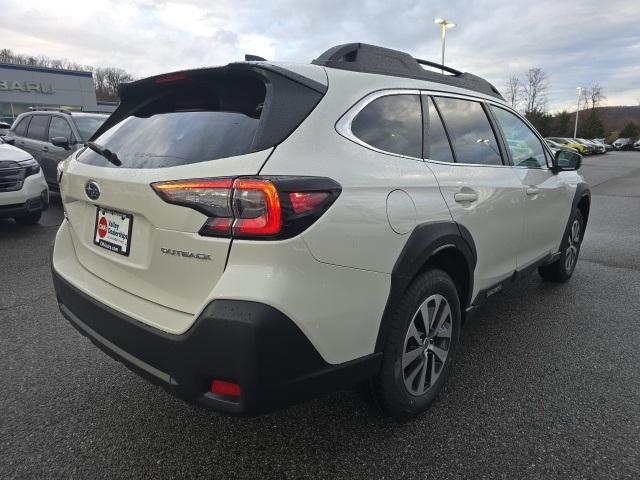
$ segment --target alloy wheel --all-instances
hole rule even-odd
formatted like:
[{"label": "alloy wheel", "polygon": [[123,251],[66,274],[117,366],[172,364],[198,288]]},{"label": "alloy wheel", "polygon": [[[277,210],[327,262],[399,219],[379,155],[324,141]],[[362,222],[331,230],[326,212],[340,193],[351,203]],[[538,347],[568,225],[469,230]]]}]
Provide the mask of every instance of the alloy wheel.
[{"label": "alloy wheel", "polygon": [[436,294],[430,296],[423,302],[415,313],[409,325],[405,338],[402,359],[402,371],[404,383],[408,392],[415,396],[420,396],[433,387],[443,370],[449,354],[453,324],[451,309],[447,301],[442,295]]},{"label": "alloy wheel", "polygon": [[574,219],[569,233],[568,244],[565,256],[565,267],[567,272],[571,272],[575,266],[577,261],[580,243],[580,232],[581,228],[578,219]]}]

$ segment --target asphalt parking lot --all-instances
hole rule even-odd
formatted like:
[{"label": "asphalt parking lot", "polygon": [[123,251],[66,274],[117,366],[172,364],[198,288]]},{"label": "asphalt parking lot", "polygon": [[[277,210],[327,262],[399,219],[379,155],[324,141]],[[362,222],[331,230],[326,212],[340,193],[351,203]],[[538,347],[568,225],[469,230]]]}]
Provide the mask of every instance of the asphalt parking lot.
[{"label": "asphalt parking lot", "polygon": [[9,220],[0,220],[0,478],[137,478],[141,477],[288,478],[640,478],[640,152],[615,152],[585,159],[582,173],[592,185],[592,209],[578,267],[572,280],[564,285],[546,284],[535,274],[493,298],[464,329],[461,349],[451,377],[441,396],[426,414],[414,422],[400,425],[382,418],[353,392],[340,392],[276,413],[252,419],[227,418],[180,402],[103,354],[68,324],[58,312],[49,274],[49,249],[62,216],[58,197],[38,227],[19,227]]}]

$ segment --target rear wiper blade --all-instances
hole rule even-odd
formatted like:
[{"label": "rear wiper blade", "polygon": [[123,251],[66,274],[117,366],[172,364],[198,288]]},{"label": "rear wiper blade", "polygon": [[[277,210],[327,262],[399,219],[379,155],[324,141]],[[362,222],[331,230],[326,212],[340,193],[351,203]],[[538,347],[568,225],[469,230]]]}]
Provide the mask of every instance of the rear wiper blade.
[{"label": "rear wiper blade", "polygon": [[94,142],[87,142],[86,146],[96,153],[102,156],[110,162],[116,166],[121,166],[122,164],[116,153]]}]

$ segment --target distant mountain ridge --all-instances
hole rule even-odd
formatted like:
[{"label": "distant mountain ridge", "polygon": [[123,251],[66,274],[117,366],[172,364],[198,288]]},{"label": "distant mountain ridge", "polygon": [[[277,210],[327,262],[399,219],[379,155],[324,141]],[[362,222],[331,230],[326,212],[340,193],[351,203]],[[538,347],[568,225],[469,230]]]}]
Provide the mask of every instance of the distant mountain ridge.
[{"label": "distant mountain ridge", "polygon": [[[596,108],[597,113],[604,125],[606,132],[619,132],[628,122],[632,121],[640,126],[640,105],[635,106],[605,106]],[[575,112],[571,114],[572,121],[575,121]],[[580,110],[581,115],[587,111],[585,110]]]}]

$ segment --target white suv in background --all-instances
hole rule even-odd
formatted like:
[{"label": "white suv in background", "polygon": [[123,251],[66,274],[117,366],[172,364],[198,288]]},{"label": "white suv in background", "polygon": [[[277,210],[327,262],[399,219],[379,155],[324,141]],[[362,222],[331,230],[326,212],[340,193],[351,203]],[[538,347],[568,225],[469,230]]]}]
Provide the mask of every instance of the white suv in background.
[{"label": "white suv in background", "polygon": [[384,412],[400,420],[424,412],[446,380],[458,345],[461,325],[483,301],[532,269],[551,281],[567,281],[574,271],[590,209],[590,192],[577,171],[581,156],[560,149],[554,156],[541,137],[523,117],[508,107],[493,85],[476,76],[417,59],[405,53],[364,44],[345,44],[328,50],[310,65],[245,62],[160,75],[120,86],[121,104],[86,146],[65,163],[60,186],[66,217],[57,235],[51,267],[61,312],[82,333],[110,355],[177,396],[229,414],[250,415],[265,412],[329,390],[360,384],[368,384]]},{"label": "white suv in background", "polygon": [[40,220],[42,212],[48,208],[49,202],[49,191],[39,164],[26,152],[5,143],[0,137],[0,218],[13,218],[17,223],[25,225],[35,224]]}]

